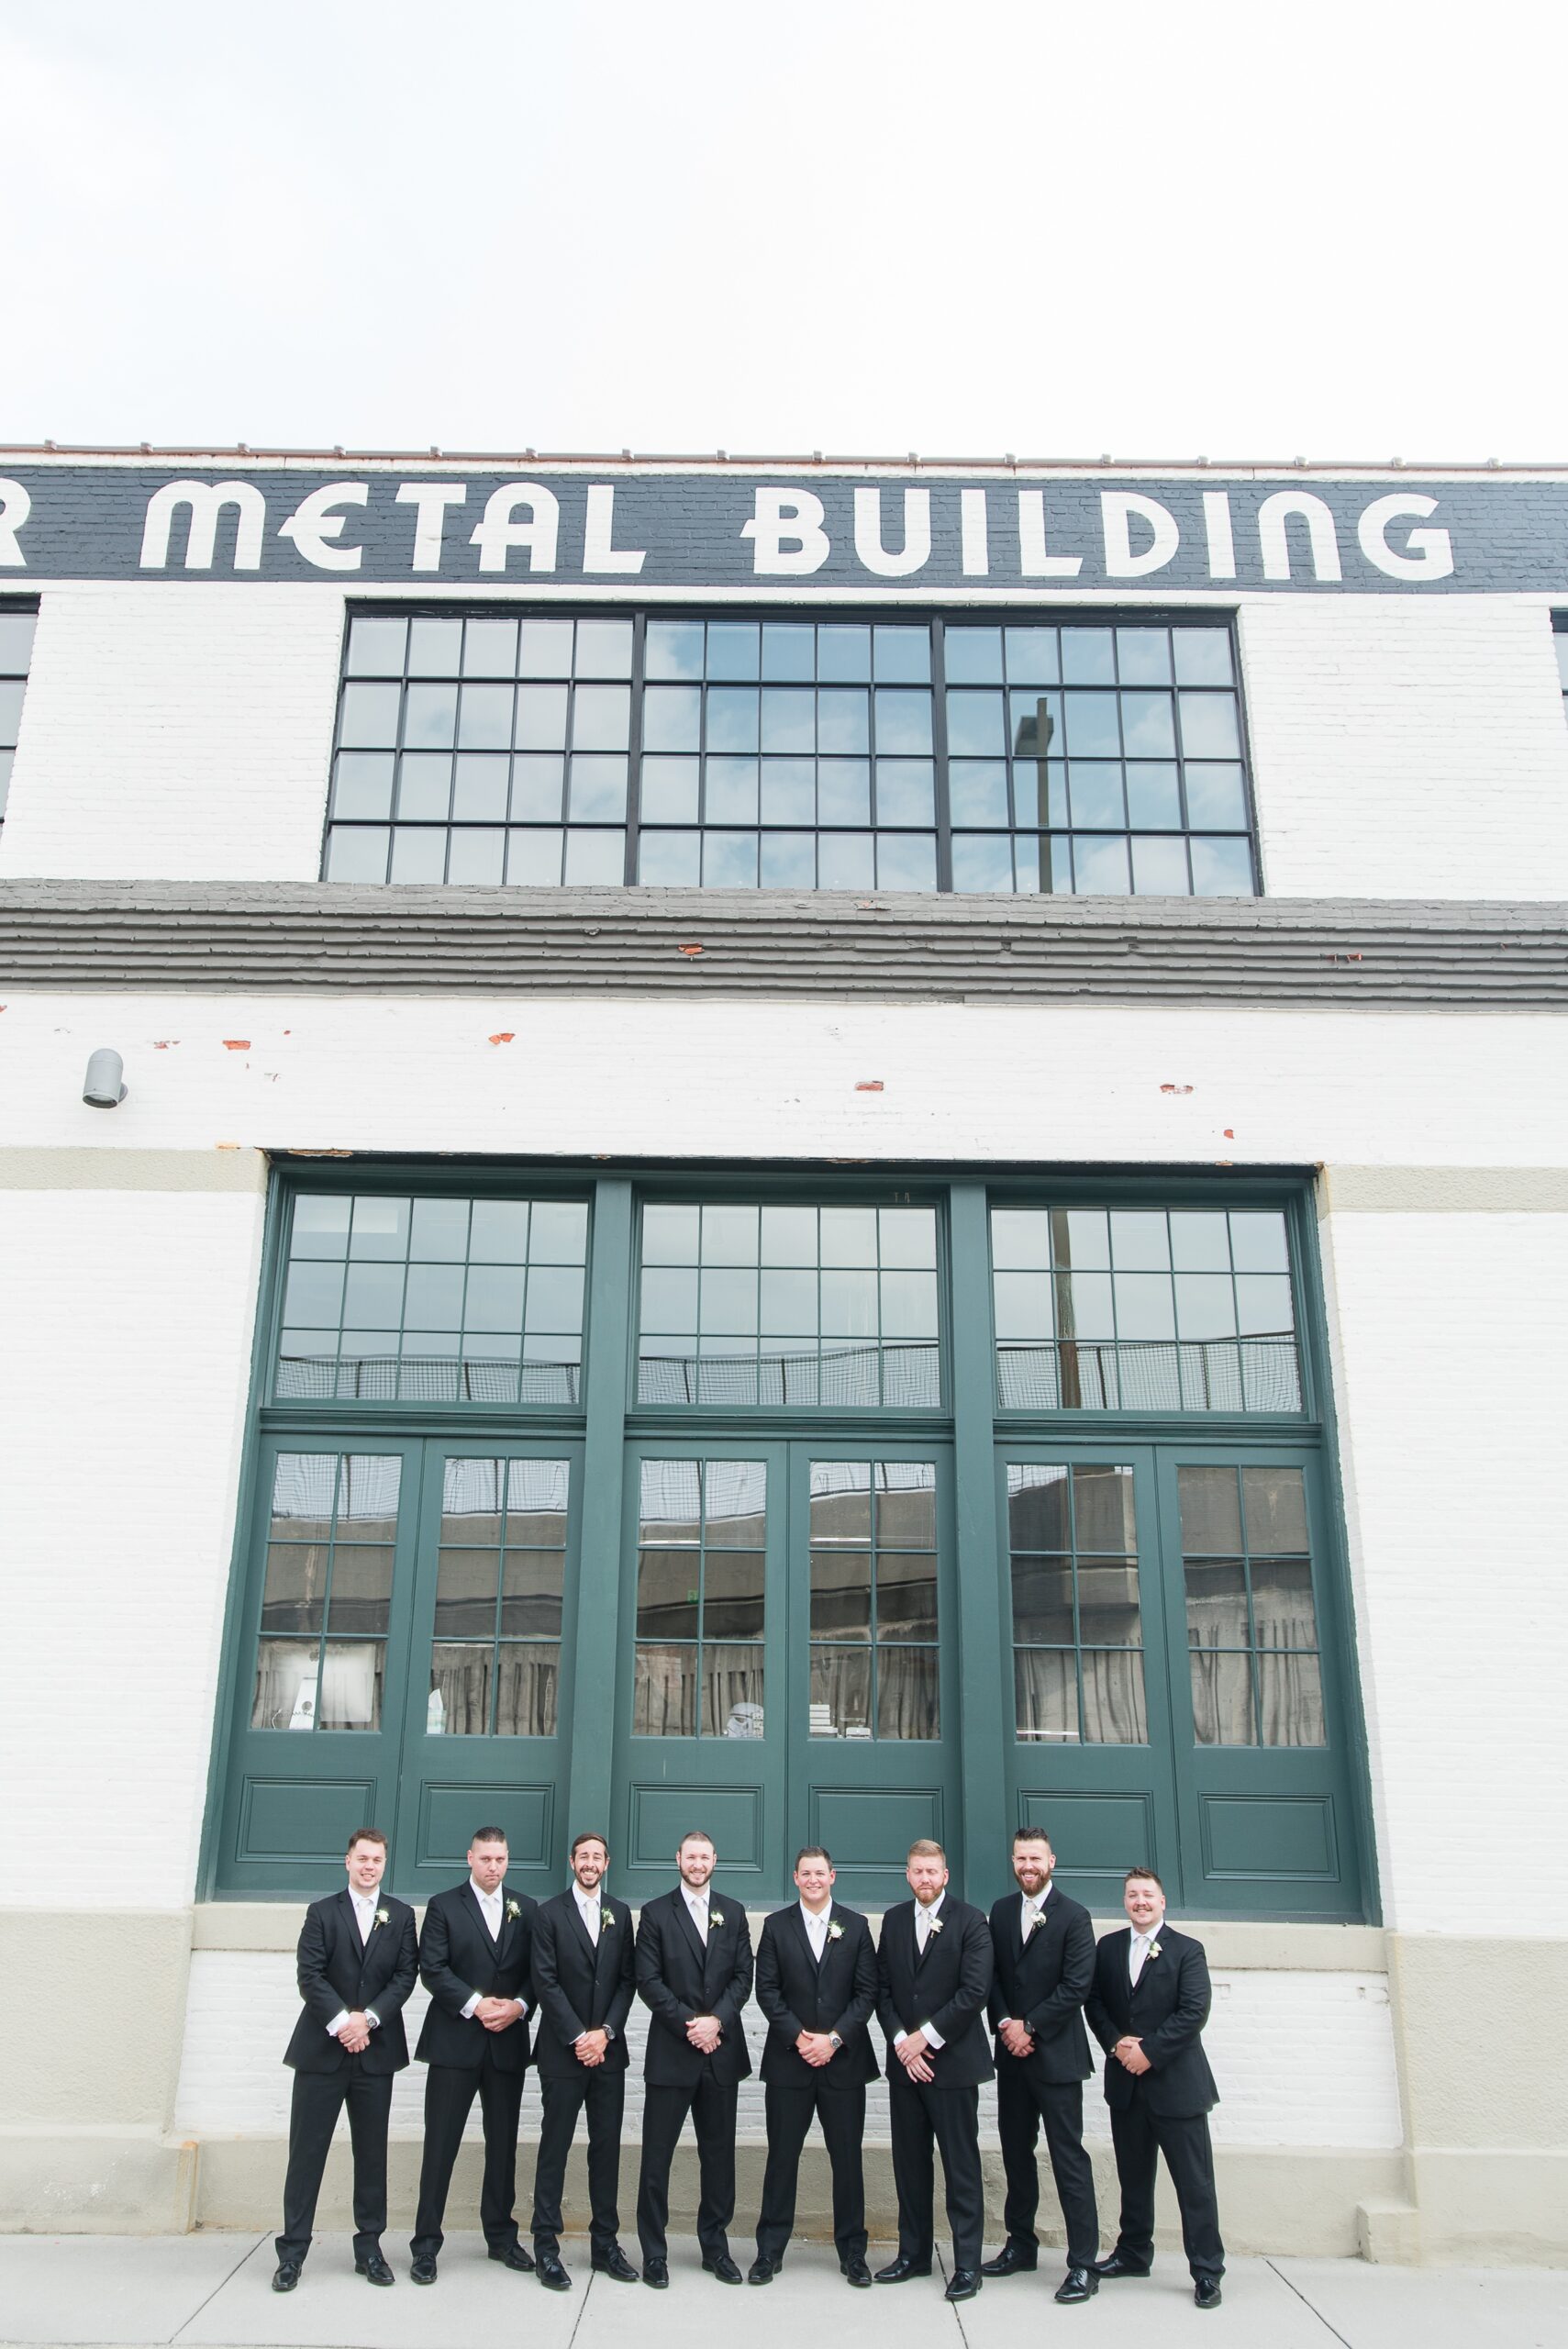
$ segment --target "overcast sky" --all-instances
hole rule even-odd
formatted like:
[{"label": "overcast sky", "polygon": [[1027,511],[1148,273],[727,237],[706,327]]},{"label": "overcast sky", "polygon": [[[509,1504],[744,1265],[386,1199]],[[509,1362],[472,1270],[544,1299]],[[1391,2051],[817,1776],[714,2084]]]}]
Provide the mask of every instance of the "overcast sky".
[{"label": "overcast sky", "polygon": [[1501,0],[1473,15],[1375,0],[1302,6],[857,0],[0,0],[0,441],[578,451],[1268,457],[1568,459],[1562,180],[1568,9]]}]

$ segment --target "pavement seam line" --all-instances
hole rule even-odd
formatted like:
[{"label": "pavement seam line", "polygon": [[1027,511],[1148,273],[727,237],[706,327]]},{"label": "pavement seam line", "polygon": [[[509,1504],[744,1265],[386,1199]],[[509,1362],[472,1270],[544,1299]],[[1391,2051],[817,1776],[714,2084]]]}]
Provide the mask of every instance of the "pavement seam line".
[{"label": "pavement seam line", "polygon": [[1307,2298],[1286,2274],[1279,2268],[1272,2258],[1265,2258],[1264,2263],[1295,2295],[1345,2349],[1353,2349],[1353,2345]]},{"label": "pavement seam line", "polygon": [[590,2255],[590,2265],[567,2344],[567,2349],[574,2349],[577,2333],[586,2314],[589,2300],[594,2285],[594,2273]]},{"label": "pavement seam line", "polygon": [[267,2239],[264,2234],[258,2234],[249,2248],[236,2263],[233,2268],[217,2282],[190,2316],[181,2323],[168,2338],[169,2344],[177,2343],[216,2297],[238,2274]]}]

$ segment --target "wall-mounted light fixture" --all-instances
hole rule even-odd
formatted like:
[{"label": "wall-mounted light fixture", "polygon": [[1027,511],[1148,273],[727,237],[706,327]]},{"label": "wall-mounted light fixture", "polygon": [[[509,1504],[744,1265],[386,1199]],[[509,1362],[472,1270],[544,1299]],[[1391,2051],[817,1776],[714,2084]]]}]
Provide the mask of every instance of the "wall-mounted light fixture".
[{"label": "wall-mounted light fixture", "polygon": [[102,1048],[91,1053],[83,1081],[83,1098],[84,1104],[97,1108],[111,1109],[118,1106],[127,1097],[127,1088],[123,1081],[123,1057],[113,1049]]}]

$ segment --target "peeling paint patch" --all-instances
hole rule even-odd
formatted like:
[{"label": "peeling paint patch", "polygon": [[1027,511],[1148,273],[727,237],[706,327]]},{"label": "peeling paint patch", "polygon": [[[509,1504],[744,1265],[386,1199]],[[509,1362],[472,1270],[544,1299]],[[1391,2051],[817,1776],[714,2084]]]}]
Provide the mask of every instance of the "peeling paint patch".
[{"label": "peeling paint patch", "polygon": [[1160,1087],[1161,1092],[1165,1095],[1184,1096],[1193,1094],[1194,1088],[1191,1085],[1179,1085],[1173,1083],[1162,1083]]},{"label": "peeling paint patch", "polygon": [[885,1089],[884,1080],[865,1080],[857,1082],[854,1088],[857,1092],[880,1093]]},{"label": "peeling paint patch", "polygon": [[180,1040],[176,1039],[153,1040],[152,1049],[159,1051],[164,1051],[177,1047]]},{"label": "peeling paint patch", "polygon": [[515,1031],[496,1031],[489,1036],[487,1041],[494,1047],[515,1041]]},{"label": "peeling paint patch", "polygon": [[242,1052],[250,1050],[250,1039],[231,1039],[226,1038],[222,1040],[224,1049],[232,1052]]},{"label": "peeling paint patch", "polygon": [[683,955],[695,958],[702,955],[705,950],[701,943],[690,942],[679,944],[678,950]]}]

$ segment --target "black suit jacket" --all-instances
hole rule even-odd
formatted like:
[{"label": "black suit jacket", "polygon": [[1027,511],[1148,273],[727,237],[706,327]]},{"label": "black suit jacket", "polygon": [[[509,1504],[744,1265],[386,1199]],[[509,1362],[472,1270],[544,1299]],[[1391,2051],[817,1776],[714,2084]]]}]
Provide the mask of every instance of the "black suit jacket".
[{"label": "black suit jacket", "polygon": [[478,2069],[489,2051],[498,2070],[521,2073],[528,2063],[531,2016],[525,2016],[503,2032],[490,2033],[475,2017],[464,2018],[462,2010],[473,1995],[530,2000],[531,1927],[538,1905],[528,1895],[509,1893],[503,1883],[503,1925],[498,1943],[493,1940],[469,1879],[432,1898],[427,1908],[419,1949],[419,1969],[431,1998],[416,2051],[418,2060],[444,2066]]},{"label": "black suit jacket", "polygon": [[[977,2085],[995,2077],[984,2026],[984,2011],[992,1980],[993,1954],[987,1920],[982,1911],[957,1898],[949,1891],[937,1912],[941,1930],[931,1936],[924,1956],[917,1965],[914,1900],[899,1903],[884,1914],[879,1946],[879,2018],[890,2048],[898,2031],[911,2032],[929,2021],[945,2043],[930,2052],[934,2088]],[[899,2059],[889,2054],[890,2075]]]},{"label": "black suit jacket", "polygon": [[[417,1976],[414,1911],[406,1903],[378,1891],[376,1907],[386,1911],[386,1923],[373,1923],[368,1941],[361,1943],[350,1897],[346,1888],[308,1907],[297,1947],[297,1981],[304,2006],[283,2060],[295,2070],[331,2073],[348,2061],[357,2061],[366,2074],[390,2073],[406,2067],[409,2061],[402,2009]],[[373,2008],[379,2020],[362,2056],[350,2058],[325,2027],[342,2010],[356,2011]]]},{"label": "black suit jacket", "polygon": [[[602,1893],[600,1937],[595,1947],[591,1942],[570,1888],[540,1904],[533,1921],[531,1954],[533,1993],[537,2009],[534,2061],[540,2076],[595,2076],[599,2071],[624,2072],[629,2065],[624,2030],[635,1996],[634,1936],[630,1909],[620,1899]],[[607,2025],[613,2034],[601,2065],[585,2073],[573,2050],[581,2032]]]},{"label": "black suit jacket", "polygon": [[[756,2000],[770,2023],[760,2073],[764,2083],[808,2088],[859,2087],[880,2075],[867,2024],[876,2007],[878,1983],[875,1954],[867,1920],[859,1913],[833,1902],[821,1965],[817,1965],[797,1901],[770,1915],[764,1922],[756,1956]],[[825,2067],[812,2067],[799,2054],[794,2043],[801,2032],[838,2032],[844,2043]]]},{"label": "black suit jacket", "polygon": [[1129,1981],[1129,1928],[1106,1934],[1098,1943],[1093,1987],[1085,2008],[1089,2025],[1107,2054],[1119,2036],[1137,2035],[1153,2069],[1136,2078],[1114,2057],[1106,2064],[1105,2093],[1112,2109],[1126,2109],[1140,2086],[1151,2111],[1168,2117],[1188,2117],[1207,2112],[1219,2099],[1199,2034],[1210,2010],[1211,1991],[1205,1951],[1198,1942],[1163,1923],[1155,1935],[1161,1955],[1147,1954],[1136,1988]]},{"label": "black suit jacket", "polygon": [[638,1991],[651,2014],[644,2066],[645,2080],[654,2086],[690,2087],[698,2082],[706,2058],[685,2037],[685,2024],[699,2014],[717,2017],[723,2035],[712,2059],[716,2078],[728,2086],[749,2076],[752,2069],[740,2019],[752,1983],[753,1959],[742,1902],[710,1891],[710,1928],[706,1952],[679,1888],[648,1902],[641,1909],[635,1961]]},{"label": "black suit jacket", "polygon": [[1006,2017],[1024,2023],[1035,2040],[1034,2053],[1022,2059],[1013,2056],[998,2035],[994,2049],[999,2075],[1012,2074],[1040,2085],[1064,2084],[1089,2078],[1093,2066],[1082,2009],[1094,1977],[1095,1942],[1089,1911],[1052,1887],[1027,1945],[1022,1933],[1022,1895],[1017,1892],[995,1902],[989,1916],[995,1972],[988,2008],[994,2032]]}]

